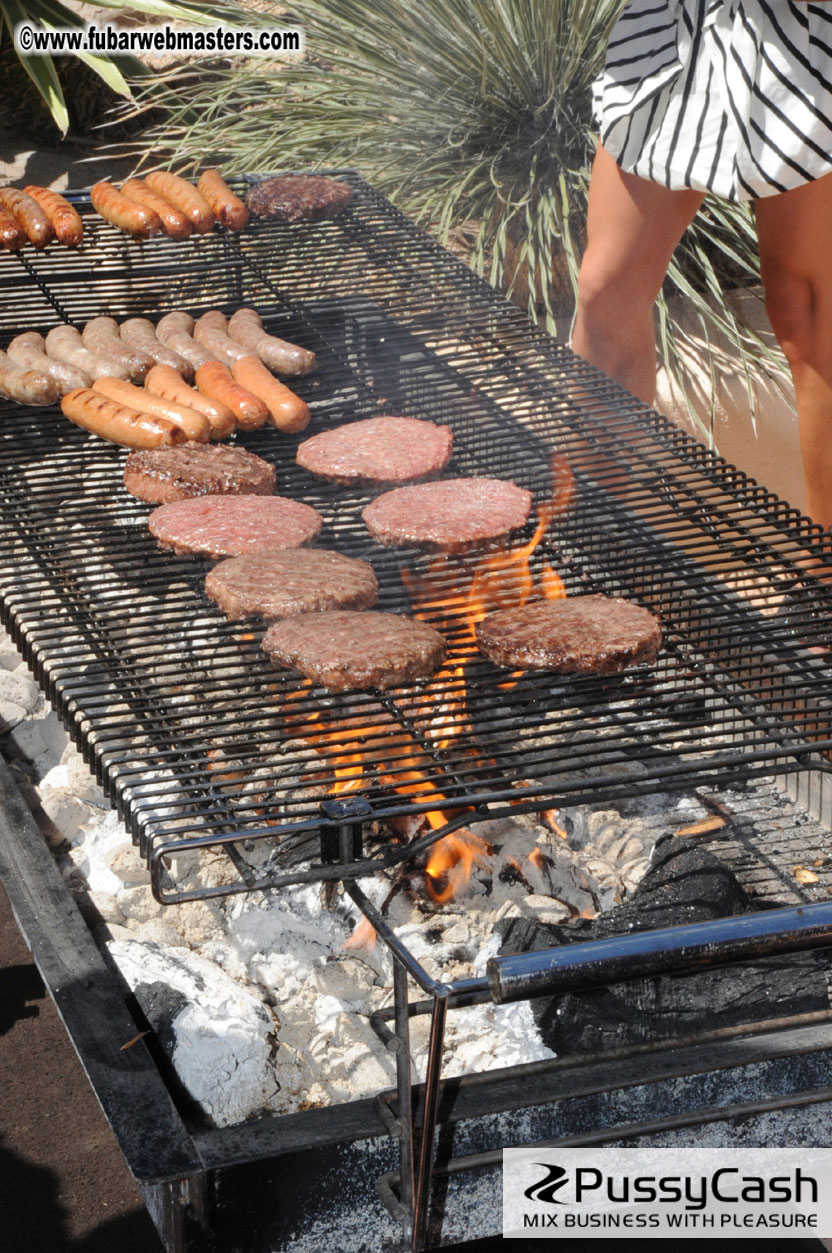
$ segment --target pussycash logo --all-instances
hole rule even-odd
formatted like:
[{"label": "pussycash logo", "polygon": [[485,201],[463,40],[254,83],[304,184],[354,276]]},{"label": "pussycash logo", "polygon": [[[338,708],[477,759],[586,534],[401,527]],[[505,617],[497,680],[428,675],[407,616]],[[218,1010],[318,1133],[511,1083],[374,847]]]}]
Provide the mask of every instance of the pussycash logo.
[{"label": "pussycash logo", "polygon": [[539,1163],[535,1163],[547,1172],[543,1178],[524,1191],[524,1195],[529,1199],[554,1204],[565,1204],[565,1199],[555,1197],[555,1193],[569,1182],[567,1171],[562,1166]]},{"label": "pussycash logo", "polygon": [[[687,1211],[704,1210],[711,1202],[735,1204],[741,1202],[760,1205],[792,1203],[797,1204],[818,1204],[818,1180],[797,1168],[789,1174],[770,1178],[741,1173],[736,1167],[722,1167],[708,1174],[690,1175],[609,1174],[593,1166],[577,1166],[572,1175],[560,1164],[529,1162],[547,1173],[524,1191],[524,1196],[531,1201],[555,1205],[572,1204],[620,1204],[681,1203]],[[566,1195],[557,1196],[563,1189],[567,1189]]]}]

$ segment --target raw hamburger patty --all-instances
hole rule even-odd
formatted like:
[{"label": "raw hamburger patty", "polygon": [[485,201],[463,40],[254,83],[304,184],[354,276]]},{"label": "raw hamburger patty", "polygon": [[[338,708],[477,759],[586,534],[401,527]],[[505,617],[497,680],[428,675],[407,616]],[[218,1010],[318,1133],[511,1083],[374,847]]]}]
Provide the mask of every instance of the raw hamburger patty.
[{"label": "raw hamburger patty", "polygon": [[318,220],[335,215],[345,207],[352,195],[351,186],[339,179],[321,175],[286,175],[267,179],[254,185],[245,196],[246,204],[257,216],[287,222],[303,220]]},{"label": "raw hamburger patty", "polygon": [[660,621],[646,609],[627,600],[595,594],[562,599],[533,602],[519,608],[500,610],[489,615],[476,627],[479,650],[497,664],[511,667],[543,669],[565,674],[612,675],[636,664],[655,663],[662,641]]},{"label": "raw hamburger patty", "polygon": [[412,545],[452,552],[476,546],[486,541],[501,538],[525,524],[532,506],[532,494],[509,481],[473,477],[446,480],[397,488],[380,496],[363,510],[362,517],[374,538],[384,545]]},{"label": "raw hamburger patty", "polygon": [[265,496],[274,493],[276,474],[273,465],[239,447],[190,441],[180,445],[131,452],[125,460],[124,485],[131,494],[151,503],[161,504],[197,496],[239,494]]},{"label": "raw hamburger patty", "polygon": [[178,500],[162,505],[151,513],[148,522],[149,529],[162,547],[171,549],[179,555],[193,555],[217,558],[238,556],[247,553],[272,551],[293,548],[307,544],[319,534],[323,520],[315,508],[284,497],[249,495],[211,495]]},{"label": "raw hamburger patty", "polygon": [[205,592],[231,620],[257,616],[268,620],[338,608],[360,610],[373,605],[377,600],[378,584],[373,568],[368,563],[331,551],[314,549],[271,553],[253,553],[223,561],[206,575]]},{"label": "raw hamburger patty", "polygon": [[336,692],[387,688],[430,676],[443,661],[445,653],[442,637],[426,623],[398,615],[379,612],[334,612],[298,615],[273,624],[264,636],[263,647],[271,659],[282,667],[293,669]]},{"label": "raw hamburger patty", "polygon": [[450,427],[403,416],[381,416],[356,422],[317,434],[299,445],[296,458],[298,464],[312,473],[342,484],[359,483],[403,483],[438,473],[447,465],[452,453],[452,432]]}]

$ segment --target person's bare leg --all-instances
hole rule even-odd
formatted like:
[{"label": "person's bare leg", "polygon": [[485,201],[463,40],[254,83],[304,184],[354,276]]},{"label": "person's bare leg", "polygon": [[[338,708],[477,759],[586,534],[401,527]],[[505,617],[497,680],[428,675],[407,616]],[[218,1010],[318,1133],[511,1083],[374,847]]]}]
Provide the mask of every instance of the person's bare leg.
[{"label": "person's bare leg", "polygon": [[675,191],[622,171],[611,155],[600,145],[592,169],[587,211],[587,245],[579,273],[577,310],[571,345],[577,354],[594,364],[646,402],[652,404],[655,388],[655,346],[653,307],[675,247],[705,197],[693,190]]},{"label": "person's bare leg", "polygon": [[756,201],[756,212],[762,276],[766,294],[766,307],[774,332],[787,358],[794,381],[806,488],[807,512],[814,521],[828,528],[832,527],[832,173],[786,193]]}]

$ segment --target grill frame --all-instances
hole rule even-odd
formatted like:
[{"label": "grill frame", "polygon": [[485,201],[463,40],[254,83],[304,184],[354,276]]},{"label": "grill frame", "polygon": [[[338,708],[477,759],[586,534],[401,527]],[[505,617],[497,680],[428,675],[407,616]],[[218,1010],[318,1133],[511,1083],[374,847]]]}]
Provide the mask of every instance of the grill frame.
[{"label": "grill frame", "polygon": [[[275,673],[252,646],[238,659],[242,629],[224,623],[202,599],[198,584],[208,564],[159,555],[141,525],[147,509],[117,488],[122,453],[46,414],[6,406],[0,458],[6,540],[15,532],[14,566],[0,566],[1,615],[148,859],[157,898],[168,903],[314,879],[352,878],[411,857],[426,846],[379,842],[369,821],[351,856],[328,865],[319,850],[339,823],[320,808],[348,754],[330,747],[323,769],[303,750],[291,758],[301,785],[310,772],[314,795],[288,807],[240,800],[224,775],[260,769],[256,683],[278,688],[294,722],[322,715],[335,742],[358,724],[378,733],[375,757],[394,784],[416,759],[432,794],[425,800],[373,778],[355,797],[374,824],[443,808],[468,810],[469,820],[674,787],[732,782],[778,771],[831,768],[832,707],[823,690],[830,670],[803,645],[825,643],[832,593],[804,576],[802,555],[832,566],[832,540],[792,509],[553,342],[349,171],[334,171],[354,183],[354,204],[334,221],[285,227],[258,221],[240,238],[221,231],[181,243],[128,241],[93,215],[84,192],[69,195],[84,215],[89,244],[69,259],[66,250],[0,257],[20,302],[0,320],[0,342],[22,329],[45,329],[52,311],[80,320],[94,312],[160,314],[198,285],[200,308],[272,301],[265,325],[320,351],[321,370],[295,386],[313,408],[313,431],[346,415],[367,416],[396,401],[409,413],[453,421],[456,472],[511,475],[546,496],[552,445],[576,473],[575,506],[557,518],[532,562],[547,560],[565,577],[567,589],[629,594],[662,613],[667,643],[656,670],[608,680],[525,675],[509,697],[496,687],[502,673],[462,648],[474,699],[462,710],[459,679],[441,670],[425,692],[411,687],[381,697],[324,698]],[[291,464],[294,444],[270,430],[239,441],[279,460],[279,489],[317,504],[328,519],[322,540],[374,561],[382,583],[381,608],[410,608],[396,568],[403,562],[459,600],[478,560],[448,561],[440,575],[428,557],[373,546],[355,515],[371,494],[321,486]],[[203,757],[210,739],[167,708],[169,675],[189,675],[183,694],[200,694],[204,682],[248,703],[237,723],[224,712],[231,768],[212,774]],[[153,683],[147,684],[148,656],[126,657],[133,625],[121,631],[116,618],[141,566],[140,623],[161,623],[170,660],[153,659]],[[226,851],[237,878],[220,884],[178,883],[170,859],[217,849]],[[757,580],[766,605],[800,585],[819,608],[797,609],[787,623],[761,616],[733,586]],[[63,528],[82,528],[77,548],[50,540],[46,518],[64,473],[85,485],[76,502],[62,499]],[[89,589],[79,568],[91,555],[83,531],[94,520],[108,570]],[[451,703],[459,734],[452,753],[431,740],[435,712]],[[206,625],[195,656],[181,652],[190,614]],[[453,648],[460,634],[459,610],[438,615]],[[67,590],[93,612],[73,611],[67,638]],[[269,864],[249,852],[265,842],[277,850]],[[24,488],[17,477],[21,447],[30,459]],[[92,288],[79,281],[90,269],[88,247],[97,266]],[[355,292],[359,258],[373,260]],[[171,585],[182,588],[171,609],[164,598]],[[674,752],[653,742],[673,735]],[[560,720],[546,744],[550,714]],[[273,717],[266,735],[280,736]]]},{"label": "grill frame", "polygon": [[[739,562],[747,575],[760,576],[760,566],[770,553],[772,535],[778,538],[779,583],[788,590],[796,580],[809,584],[798,565],[802,553],[808,550],[824,565],[830,556],[830,539],[763,489],[705,450],[586,366],[575,367],[582,394],[575,421],[586,427],[586,393],[593,396],[596,442],[592,458],[608,465],[585,490],[603,497],[614,513],[620,512],[616,496],[623,488],[609,444],[617,445],[616,457],[621,457],[620,443],[627,442],[647,458],[646,446],[654,447],[660,433],[662,457],[692,476],[699,475],[723,502],[721,508],[710,507],[706,498],[690,498],[687,478],[675,478],[681,494],[674,505],[682,518],[703,517],[703,535],[685,552],[686,598],[672,582],[671,591],[679,594],[686,621],[703,631],[702,618],[707,622],[708,597],[720,596],[733,607],[727,621],[737,637],[726,650],[739,667],[721,685],[713,683],[713,700],[724,699],[729,709],[738,698],[745,701],[738,721],[742,728],[750,692],[774,698],[769,707],[774,742],[760,749],[753,738],[744,740],[739,755],[727,752],[709,757],[707,767],[672,766],[639,779],[625,773],[605,777],[602,784],[577,778],[528,788],[518,804],[517,789],[481,794],[469,791],[463,797],[471,811],[450,821],[444,830],[470,822],[474,817],[497,816],[504,811],[531,810],[567,798],[581,800],[583,787],[592,787],[592,799],[611,799],[653,789],[659,781],[680,786],[746,779],[762,773],[771,773],[773,767],[792,772],[796,769],[829,769],[829,763],[818,754],[832,746],[830,735],[819,735],[817,726],[810,721],[811,733],[800,739],[793,736],[795,713],[810,720],[820,716],[813,700],[823,704],[811,681],[827,671],[824,664],[807,652],[803,642],[826,639],[813,615],[797,613],[800,641],[794,639],[791,626],[774,629],[755,622],[755,636],[761,633],[762,643],[749,661],[747,640],[739,628],[750,620],[747,605],[739,597],[713,584],[711,567]],[[424,1241],[433,1164],[433,1132],[443,1094],[440,1078],[443,1029],[447,1008],[496,996],[484,978],[443,985],[432,980],[375,912],[357,885],[347,882],[363,874],[417,855],[442,835],[442,829],[399,850],[368,857],[362,856],[363,833],[371,818],[402,816],[423,812],[435,802],[398,804],[389,812],[360,796],[324,803],[322,817],[317,807],[308,822],[286,826],[292,835],[313,832],[322,839],[322,861],[302,874],[306,878],[346,880],[347,889],[364,913],[378,925],[394,959],[396,993],[395,1032],[388,1031],[381,1015],[374,1025],[383,1041],[395,1046],[400,1059],[398,1099],[376,1102],[375,1111],[379,1126],[399,1137],[402,1148],[399,1174],[380,1181],[380,1193],[394,1215],[410,1226],[411,1245],[417,1249]],[[21,598],[14,590],[14,579],[7,573],[0,577],[0,605],[6,621],[38,677],[97,770],[99,781],[106,785],[154,868],[156,893],[165,900],[190,899],[196,895],[216,895],[297,881],[300,875],[279,874],[260,880],[252,875],[239,849],[240,841],[274,840],[274,831],[233,830],[221,835],[154,843],[146,831],[134,829],[134,798],[147,772],[146,765],[127,766],[119,772],[119,740],[114,745],[99,733],[103,721],[96,705],[84,701],[90,684],[78,683],[72,672],[76,664],[87,664],[84,654],[56,652],[57,623],[46,611],[47,624],[33,621],[28,592],[38,601],[42,587],[32,580]],[[455,274],[471,302],[484,302],[490,318],[515,335],[510,351],[518,360],[510,362],[513,388],[518,370],[528,379],[545,368],[562,372],[565,360],[576,364],[562,349],[553,350],[534,328],[527,327],[518,314],[503,303],[391,209],[384,206],[384,214],[397,231],[403,229],[415,252]],[[168,854],[218,847],[226,848],[242,882],[206,892],[168,891],[165,886],[162,864]],[[426,1088],[422,1096],[424,1108],[420,1138],[417,1128],[406,1025],[410,1014],[430,1011],[434,1017]],[[519,1091],[531,1075],[549,1074],[553,1067],[523,1067],[484,1079],[485,1096],[479,1098],[480,1108],[491,1110],[494,1100],[492,1090],[510,1092],[508,1110],[536,1099]],[[680,544],[678,534],[670,541],[664,533],[650,530],[656,518],[642,497],[650,483],[641,478],[635,495],[628,484],[630,513],[625,511],[631,537],[647,530],[651,546],[659,553],[666,543]],[[218,233],[205,248],[227,250],[230,275],[240,288],[236,303],[243,303],[243,265],[260,273],[260,260],[240,259],[241,243]],[[769,915],[766,921],[769,932],[774,931],[773,948],[777,950],[802,946],[798,932],[807,919],[795,917],[795,911],[783,911],[782,929],[778,931],[778,920]],[[205,1135],[196,1139],[202,1162],[231,1162],[239,1152],[233,1138]],[[742,922],[727,922],[721,930],[721,960],[730,960],[742,951]],[[20,263],[50,308],[62,314],[64,307],[47,286],[40,287],[38,268],[25,255],[10,264]],[[811,943],[825,943],[832,932],[832,905],[810,906],[817,928]],[[33,526],[30,535],[23,532],[35,555],[26,561],[43,562],[49,572],[53,564],[44,532]],[[594,967],[584,973],[588,985],[615,977],[616,962],[628,961],[625,941],[612,954],[613,959],[604,970]],[[29,426],[31,439],[42,440],[44,421],[24,416],[2,429],[7,442]],[[796,1024],[762,1024],[762,1032],[778,1032],[775,1050],[792,1051],[787,1036]],[[141,669],[128,663],[122,667],[127,676],[128,704],[141,706],[142,696],[133,694],[133,685],[141,681]],[[739,527],[735,519],[725,514],[724,501],[726,494],[743,513],[757,519],[756,526]],[[468,1155],[447,1165],[449,1172],[487,1164],[483,1155]],[[428,1002],[411,1005],[408,1001],[408,976],[432,998]],[[91,643],[102,648],[109,665],[122,661],[111,640],[94,638]],[[108,236],[106,228],[96,225],[93,234],[104,238],[111,256],[129,246]],[[639,579],[647,574],[630,565],[627,588],[645,594]],[[772,1055],[771,1043],[764,1038],[755,1055],[754,1049],[739,1048],[739,1057]],[[290,317],[303,319],[304,308],[290,297],[282,302]],[[692,707],[682,718],[694,728],[703,725],[703,711]],[[599,703],[608,702],[608,687],[593,680],[581,687],[585,694],[600,686]],[[640,1055],[624,1081],[634,1083],[645,1078]],[[686,1063],[691,1074],[709,1063],[694,1046],[694,1058]],[[286,318],[276,314],[268,326],[287,335]],[[91,445],[83,436],[63,430],[64,442]],[[377,206],[379,198],[350,174],[361,193]],[[65,570],[62,578],[76,584],[80,578],[76,567]],[[666,1074],[666,1065],[659,1048],[654,1075]],[[103,691],[94,691],[95,700],[102,700],[109,674],[104,668],[100,682]],[[658,959],[663,968],[675,966],[671,953],[660,953]],[[475,1076],[468,1102],[477,1107],[477,1081],[484,1077]],[[534,983],[535,989],[551,991],[555,985],[539,978]],[[820,605],[829,607],[826,589],[815,588]],[[122,455],[104,448],[105,459],[114,464]],[[533,973],[534,962],[521,964],[520,977]],[[589,545],[590,566],[598,557],[586,534],[583,542]],[[704,590],[706,612],[691,593]],[[368,1135],[368,1110],[362,1107],[363,1135]],[[96,635],[81,619],[82,639]],[[270,234],[269,229],[255,230],[254,243]],[[659,483],[671,471],[660,467],[655,470]],[[706,647],[701,661],[708,676],[709,655]],[[81,207],[88,207],[82,193],[72,197]],[[243,1139],[250,1144],[259,1140],[257,1132]],[[797,1040],[796,1051],[806,1051],[806,1044]],[[594,1133],[593,1143],[611,1136]],[[65,637],[66,622],[61,619],[60,636]],[[413,1159],[416,1147],[420,1149],[418,1167]],[[274,1133],[267,1127],[262,1139],[267,1140]],[[209,273],[211,268],[205,261],[200,272]],[[526,997],[532,993],[524,986],[519,995]],[[826,1099],[811,1093],[806,1100]],[[56,576],[50,573],[46,579],[47,587]],[[137,550],[147,552],[146,544],[139,543]],[[801,698],[809,702],[807,708],[800,708]],[[393,1184],[401,1190],[399,1198],[394,1194]],[[826,1019],[819,1026],[822,1040]],[[805,681],[800,689],[797,677]],[[25,329],[18,320],[16,329]],[[155,1179],[162,1178],[156,1168]],[[758,718],[756,707],[750,711]]]}]

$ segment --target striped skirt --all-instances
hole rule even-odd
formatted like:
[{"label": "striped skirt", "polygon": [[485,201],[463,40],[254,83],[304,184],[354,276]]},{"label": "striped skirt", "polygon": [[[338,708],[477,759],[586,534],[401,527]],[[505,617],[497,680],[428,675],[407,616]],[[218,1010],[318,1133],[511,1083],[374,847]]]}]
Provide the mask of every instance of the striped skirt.
[{"label": "striped skirt", "polygon": [[612,31],[604,71],[595,84],[595,106],[602,143],[624,170],[675,189],[694,188],[737,201],[780,193],[832,171],[832,3],[805,3],[789,0],[630,0]]}]

